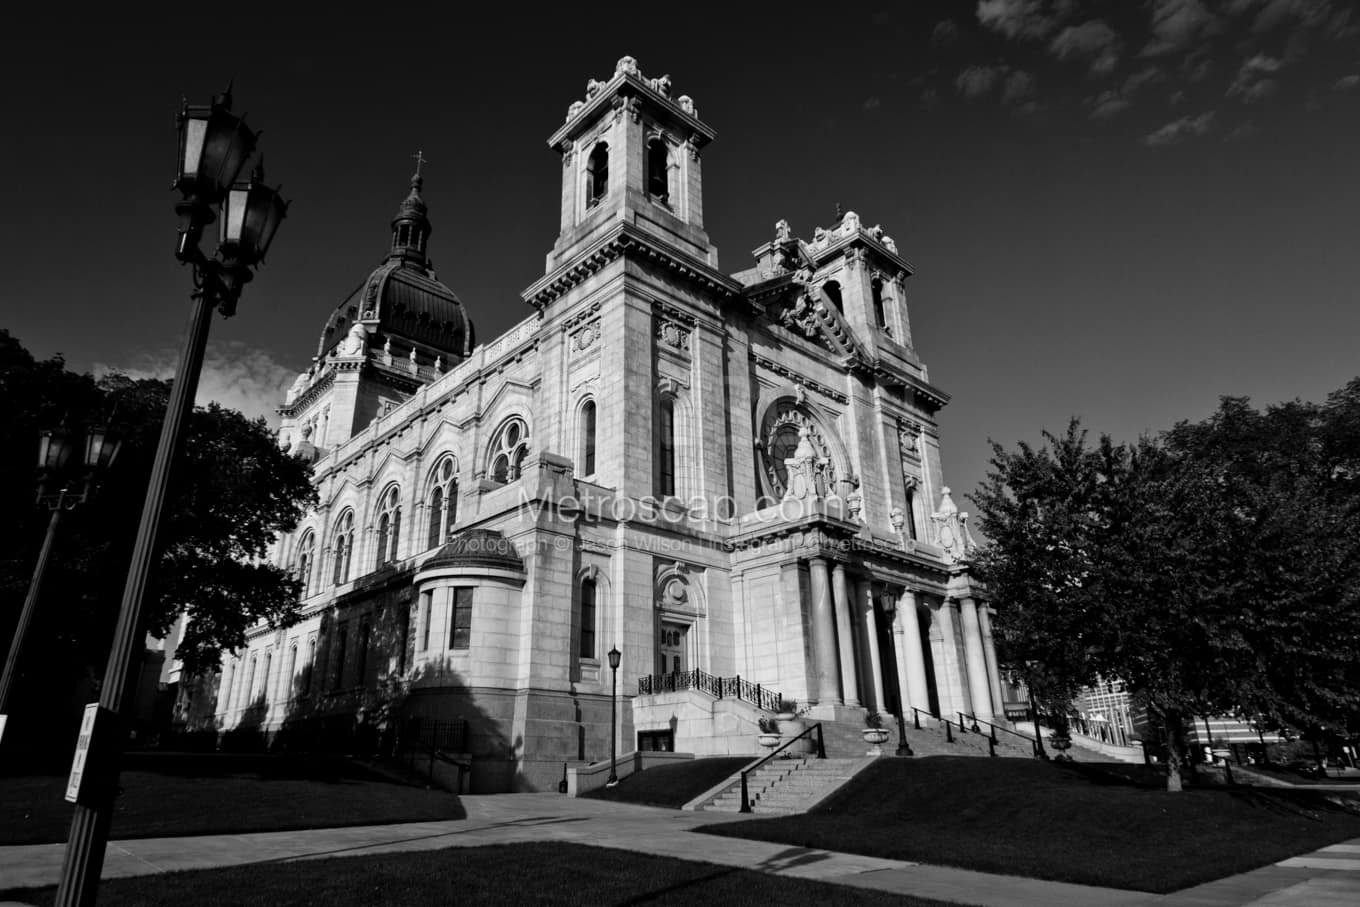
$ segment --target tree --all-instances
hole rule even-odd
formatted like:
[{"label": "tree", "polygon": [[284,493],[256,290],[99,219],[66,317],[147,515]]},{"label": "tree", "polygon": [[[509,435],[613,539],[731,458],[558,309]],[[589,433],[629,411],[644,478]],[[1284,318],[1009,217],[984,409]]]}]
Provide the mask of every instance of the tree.
[{"label": "tree", "polygon": [[[0,637],[6,645],[31,573],[46,514],[33,507],[37,431],[65,419],[68,425],[110,420],[126,440],[118,459],[97,494],[63,521],[25,657],[20,702],[39,712],[68,696],[78,676],[98,677],[106,659],[168,394],[169,382],[111,376],[99,381],[69,372],[59,357],[39,363],[7,332],[0,330],[0,420],[4,433],[0,464],[0,497],[7,512],[20,516],[0,529],[4,555],[0,563]],[[278,534],[290,530],[315,499],[308,463],[281,451],[266,423],[211,404],[196,408],[188,423],[186,442],[174,472],[145,611],[147,631],[163,637],[181,613],[189,618],[175,653],[189,674],[211,670],[224,650],[242,646],[246,629],[260,619],[283,625],[296,618],[299,583],[265,559],[267,547]]]},{"label": "tree", "polygon": [[1155,440],[1117,446],[1107,438],[1091,449],[1074,421],[1063,438],[1045,434],[1047,445],[1038,452],[1023,444],[1013,454],[995,444],[991,473],[977,496],[983,530],[992,542],[978,566],[1002,603],[996,624],[1004,661],[1025,669],[1059,698],[1099,676],[1119,677],[1159,723],[1168,747],[1168,790],[1179,790],[1182,724],[1192,715],[1236,713],[1265,725],[1354,730],[1360,709],[1360,436],[1359,378],[1318,406],[1295,401],[1258,411],[1241,398],[1225,398],[1208,420],[1180,423]]}]

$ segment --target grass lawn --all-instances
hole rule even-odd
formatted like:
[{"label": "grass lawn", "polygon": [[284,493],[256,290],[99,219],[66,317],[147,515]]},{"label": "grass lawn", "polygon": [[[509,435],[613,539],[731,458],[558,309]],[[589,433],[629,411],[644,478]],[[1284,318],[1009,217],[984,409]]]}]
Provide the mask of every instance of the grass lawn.
[{"label": "grass lawn", "polygon": [[702,832],[1015,875],[1164,893],[1241,872],[1360,835],[1360,810],[1352,799],[1345,807],[1318,793],[1257,788],[1203,788],[1170,795],[1155,785],[1163,779],[1134,766],[947,757],[881,760],[861,774],[826,805],[809,814],[711,826]]},{"label": "grass lawn", "polygon": [[[468,903],[491,905],[559,904],[613,905],[638,904],[687,906],[698,902],[763,907],[772,904],[829,904],[880,907],[942,907],[944,903],[715,865],[560,842],[555,843],[498,845],[419,852],[263,864],[105,881],[99,886],[100,907],[201,904],[226,905],[323,905],[327,907]],[[55,888],[0,893],[39,905],[52,904]]]},{"label": "grass lawn", "polygon": [[[463,818],[465,814],[456,795],[404,784],[343,758],[305,755],[264,755],[135,753],[128,756],[119,780],[122,786],[111,828],[112,838],[161,837],[375,824]],[[68,838],[72,806],[64,801],[66,775],[0,776],[0,845],[62,842]]]},{"label": "grass lawn", "polygon": [[660,765],[626,777],[613,789],[600,788],[582,795],[586,797],[620,802],[678,808],[716,785],[754,760],[751,756],[712,757]]}]

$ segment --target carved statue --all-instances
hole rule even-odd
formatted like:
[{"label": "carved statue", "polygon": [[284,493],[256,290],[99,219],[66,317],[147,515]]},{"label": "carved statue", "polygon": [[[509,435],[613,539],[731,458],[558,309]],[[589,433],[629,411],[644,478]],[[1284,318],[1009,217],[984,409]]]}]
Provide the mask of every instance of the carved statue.
[{"label": "carved statue", "polygon": [[342,343],[340,351],[342,355],[351,356],[362,355],[366,346],[367,330],[363,322],[355,322],[351,327],[345,339]]},{"label": "carved statue", "polygon": [[587,82],[586,96],[587,100],[592,99],[602,90],[605,84],[592,78]]},{"label": "carved statue", "polygon": [[896,244],[892,237],[884,235],[881,241],[884,247],[890,252],[894,254],[898,254],[898,249]]},{"label": "carved statue", "polygon": [[860,228],[861,224],[860,219],[857,213],[852,210],[844,213],[841,222],[841,234],[848,235],[857,232]]},{"label": "carved statue", "polygon": [[618,61],[616,65],[615,76],[626,73],[637,76],[639,73],[639,68],[636,59],[630,56],[623,56]]},{"label": "carved statue", "polygon": [[967,525],[968,517],[966,513],[960,513],[952,500],[950,490],[947,486],[942,489],[941,507],[930,518],[936,529],[936,542],[943,550],[948,559],[956,563],[966,561],[975,546]]},{"label": "carved statue", "polygon": [[781,219],[775,223],[775,229],[776,233],[775,238],[775,242],[783,242],[791,239],[791,227],[786,219]]},{"label": "carved statue", "polygon": [[293,402],[306,388],[310,379],[310,372],[301,372],[297,377],[286,394],[285,403],[288,404]]},{"label": "carved statue", "polygon": [[668,74],[665,74],[660,77],[651,80],[652,87],[660,94],[664,97],[670,98],[672,86],[672,81]]},{"label": "carved statue", "polygon": [[687,95],[681,95],[677,101],[682,110],[689,115],[697,117],[696,109],[692,99]]}]

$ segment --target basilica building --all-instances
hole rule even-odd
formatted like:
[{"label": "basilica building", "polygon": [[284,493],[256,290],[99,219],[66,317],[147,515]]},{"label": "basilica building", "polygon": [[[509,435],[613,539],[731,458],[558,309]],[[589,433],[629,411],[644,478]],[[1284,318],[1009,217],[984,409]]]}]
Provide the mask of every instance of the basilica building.
[{"label": "basilica building", "polygon": [[555,789],[565,766],[609,758],[612,683],[618,680],[617,749],[754,754],[758,721],[786,702],[813,719],[862,723],[867,713],[917,709],[1005,721],[986,592],[969,577],[969,529],[943,481],[936,415],[950,398],[932,383],[913,342],[907,299],[911,268],[890,236],[849,210],[802,238],[781,219],[740,270],[724,272],[704,226],[702,162],[715,133],[668,77],[649,78],[626,56],[604,81],[592,80],[547,142],[561,161],[560,231],[540,276],[521,292],[527,317],[497,338],[477,338],[476,310],[436,277],[429,259],[431,224],[418,172],[393,221],[387,256],[326,318],[314,355],[281,404],[280,444],[312,459],[320,504],[270,552],[302,582],[301,621],[284,629],[260,625],[223,661],[214,709],[216,727],[280,733],[296,722],[324,718],[362,726],[422,719],[466,722],[473,791]]}]

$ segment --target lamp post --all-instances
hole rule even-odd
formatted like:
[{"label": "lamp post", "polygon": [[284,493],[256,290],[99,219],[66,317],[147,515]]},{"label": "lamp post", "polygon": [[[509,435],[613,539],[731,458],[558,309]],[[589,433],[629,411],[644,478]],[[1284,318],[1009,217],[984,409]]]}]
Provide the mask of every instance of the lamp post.
[{"label": "lamp post", "polygon": [[[914,753],[905,737],[904,726],[904,710],[902,701],[901,688],[906,682],[906,678],[898,677],[898,691],[893,697],[896,706],[895,715],[899,733],[899,742],[895,751],[895,755],[901,757],[913,756]],[[895,619],[896,611],[896,604],[894,595],[887,594],[883,596],[880,600],[886,621],[891,625]],[[871,597],[868,607],[872,609],[874,601]]]},{"label": "lamp post", "polygon": [[610,789],[619,783],[616,771],[617,711],[617,673],[621,659],[621,654],[615,645],[607,654],[613,677],[611,700],[610,774],[605,786]]},{"label": "lamp post", "polygon": [[[276,190],[263,185],[263,170],[258,164],[248,182],[236,182],[256,146],[256,136],[232,110],[229,89],[206,106],[185,105],[178,119],[179,157],[175,186],[183,198],[174,208],[181,219],[176,257],[193,268],[194,293],[187,339],[172,386],[123,594],[117,626],[97,705],[88,706],[66,796],[76,804],[56,902],[59,906],[94,904],[111,818],[122,745],[127,731],[122,722],[135,693],[129,686],[131,662],[142,650],[144,593],[157,547],[157,534],[174,461],[181,444],[182,431],[193,405],[214,308],[229,318],[254,267],[263,261],[287,206]],[[220,207],[219,244],[211,259],[200,248],[204,228],[217,219]]]},{"label": "lamp post", "polygon": [[[40,437],[39,454],[40,477],[37,495],[37,505],[46,507],[52,512],[0,680],[0,743],[3,742],[20,655],[40,594],[42,584],[62,514],[84,503],[95,492],[100,474],[111,466],[121,444],[120,440],[103,425],[88,427],[84,433],[83,483],[77,491],[66,468],[81,438],[62,429],[43,431]],[[47,493],[48,482],[54,482],[59,489],[54,493]]]}]

